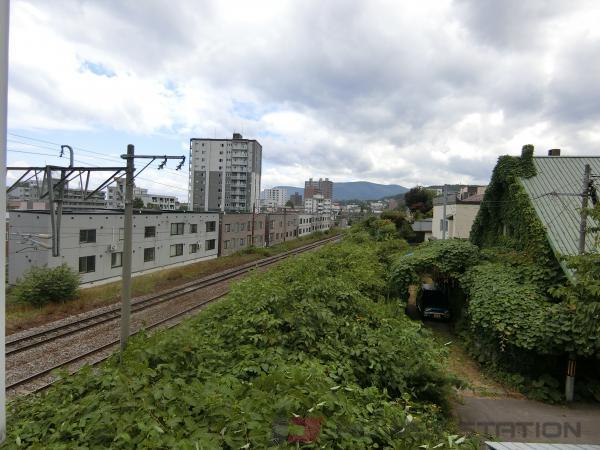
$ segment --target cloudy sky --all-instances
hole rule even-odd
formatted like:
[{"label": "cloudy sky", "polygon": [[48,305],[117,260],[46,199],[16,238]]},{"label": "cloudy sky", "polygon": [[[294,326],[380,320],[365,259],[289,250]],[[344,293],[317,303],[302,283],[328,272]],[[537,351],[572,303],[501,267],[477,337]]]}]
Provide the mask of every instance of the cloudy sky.
[{"label": "cloudy sky", "polygon": [[[115,165],[129,142],[136,145],[136,152],[187,155],[191,137],[229,137],[234,130],[263,144],[263,188],[281,184],[301,186],[305,178],[326,176],[336,181],[364,180],[405,185],[487,181],[498,155],[519,153],[523,144],[534,144],[538,155],[550,148],[561,148],[565,155],[597,154],[600,144],[600,1],[561,0],[354,1],[350,0],[196,1],[161,0],[99,1],[11,1],[8,161],[10,165],[59,164],[57,143],[76,146],[76,160],[83,165]],[[166,171],[148,170],[137,184],[187,199],[187,171],[175,172],[173,162]]]}]

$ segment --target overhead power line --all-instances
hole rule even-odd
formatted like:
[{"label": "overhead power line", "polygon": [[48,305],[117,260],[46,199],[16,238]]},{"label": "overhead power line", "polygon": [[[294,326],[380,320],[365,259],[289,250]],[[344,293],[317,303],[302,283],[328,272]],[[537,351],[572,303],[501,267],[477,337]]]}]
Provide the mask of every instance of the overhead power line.
[{"label": "overhead power line", "polygon": [[[122,162],[119,156],[111,157],[107,157],[106,153],[99,152],[90,150],[79,146],[73,146],[73,148],[81,152],[96,155],[95,158],[104,160],[112,162]],[[63,145],[56,142],[46,140],[23,135],[11,132],[7,132],[9,135],[29,140],[59,147]],[[19,141],[14,139],[9,139],[13,142],[49,150],[55,150],[55,147],[44,146],[28,142]],[[164,167],[164,169],[176,174],[179,176],[186,176],[180,172],[174,169]],[[84,157],[86,155],[80,155]]]}]

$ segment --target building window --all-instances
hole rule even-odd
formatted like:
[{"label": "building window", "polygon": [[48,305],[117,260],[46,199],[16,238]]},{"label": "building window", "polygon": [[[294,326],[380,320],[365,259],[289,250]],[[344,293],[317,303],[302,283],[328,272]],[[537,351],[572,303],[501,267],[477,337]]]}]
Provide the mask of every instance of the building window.
[{"label": "building window", "polygon": [[241,223],[239,227],[240,231],[245,231],[245,224],[243,223]]},{"label": "building window", "polygon": [[190,244],[189,249],[190,254],[193,253],[197,253],[199,249],[199,245],[196,243],[192,244]]},{"label": "building window", "polygon": [[174,244],[170,246],[170,256],[173,257],[179,256],[183,255],[183,244]]},{"label": "building window", "polygon": [[215,249],[215,239],[210,239],[212,240],[206,240],[205,243],[205,250],[211,250]]},{"label": "building window", "polygon": [[245,241],[244,238],[240,238],[240,242],[239,243],[240,247],[244,246],[245,245]]},{"label": "building window", "polygon": [[170,234],[173,235],[183,235],[184,233],[184,223],[171,223],[171,230]]},{"label": "building window", "polygon": [[229,240],[225,240],[224,243],[224,249],[228,249],[230,245],[230,241]]},{"label": "building window", "polygon": [[95,256],[86,256],[82,257],[79,257],[79,273],[86,273],[95,272]]},{"label": "building window", "polygon": [[230,224],[225,224],[225,232],[230,232],[231,226],[230,228]]},{"label": "building window", "polygon": [[94,229],[88,229],[86,230],[80,230],[80,243],[95,243],[96,241],[96,230]]},{"label": "building window", "polygon": [[144,237],[146,238],[155,237],[156,235],[156,227],[154,226],[146,226],[145,228]]},{"label": "building window", "polygon": [[216,229],[216,222],[214,221],[207,221],[206,224],[206,232],[214,232]]},{"label": "building window", "polygon": [[197,231],[198,225],[196,224],[190,224],[190,233],[197,233]]},{"label": "building window", "polygon": [[116,253],[111,253],[111,268],[123,267],[122,266],[122,252],[114,252]]},{"label": "building window", "polygon": [[153,247],[151,248],[145,248],[144,251],[144,262],[154,261],[155,259],[155,248]]}]

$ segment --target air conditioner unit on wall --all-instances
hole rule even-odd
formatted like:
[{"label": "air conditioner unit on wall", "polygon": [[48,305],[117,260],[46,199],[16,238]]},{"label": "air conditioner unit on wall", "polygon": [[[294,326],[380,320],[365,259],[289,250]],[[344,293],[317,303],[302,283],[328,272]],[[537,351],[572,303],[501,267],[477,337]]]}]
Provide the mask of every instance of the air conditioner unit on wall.
[{"label": "air conditioner unit on wall", "polygon": [[111,252],[113,252],[117,250],[117,244],[112,243],[114,244],[109,244],[108,246],[108,250]]}]

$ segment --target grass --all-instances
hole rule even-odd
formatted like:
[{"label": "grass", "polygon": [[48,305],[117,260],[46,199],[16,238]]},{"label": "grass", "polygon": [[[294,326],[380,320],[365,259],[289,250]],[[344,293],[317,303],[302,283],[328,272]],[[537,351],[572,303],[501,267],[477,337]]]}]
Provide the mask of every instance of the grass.
[{"label": "grass", "polygon": [[439,344],[447,347],[449,351],[447,369],[449,373],[461,382],[463,394],[470,394],[479,397],[522,397],[512,389],[485,373],[481,366],[469,355],[460,336],[452,332],[449,324],[436,322],[426,322],[425,326],[433,332],[434,338]]},{"label": "grass", "polygon": [[[132,287],[133,297],[140,296],[168,289],[187,282],[270,256],[282,253],[335,235],[338,231],[332,230],[329,234],[316,233],[290,241],[268,248],[250,248],[236,253],[232,255],[137,276],[132,279]],[[8,335],[16,332],[114,303],[120,300],[121,290],[121,281],[80,289],[77,298],[69,302],[49,304],[39,307],[19,302],[7,291],[6,322],[6,330]]]}]

